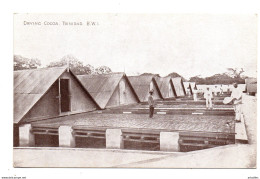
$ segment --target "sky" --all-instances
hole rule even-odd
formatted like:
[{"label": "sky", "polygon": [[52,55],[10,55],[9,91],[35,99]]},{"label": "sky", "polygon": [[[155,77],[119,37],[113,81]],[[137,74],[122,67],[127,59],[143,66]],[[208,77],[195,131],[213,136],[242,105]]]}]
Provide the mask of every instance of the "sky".
[{"label": "sky", "polygon": [[[126,72],[127,75],[134,75],[146,72],[159,74],[165,76],[172,72],[176,72],[188,79],[193,76],[199,75],[203,77],[214,75],[214,74],[227,72],[227,68],[244,68],[244,75],[256,77],[257,63],[257,16],[254,14],[14,14],[14,54],[23,56],[29,58],[39,58],[44,66],[52,61],[56,61],[69,54],[74,56],[82,61],[95,67],[104,65],[110,67],[113,72]],[[71,22],[82,23],[82,25],[64,25],[65,22]],[[50,23],[59,25],[44,25]],[[94,23],[96,25],[86,25]]]}]

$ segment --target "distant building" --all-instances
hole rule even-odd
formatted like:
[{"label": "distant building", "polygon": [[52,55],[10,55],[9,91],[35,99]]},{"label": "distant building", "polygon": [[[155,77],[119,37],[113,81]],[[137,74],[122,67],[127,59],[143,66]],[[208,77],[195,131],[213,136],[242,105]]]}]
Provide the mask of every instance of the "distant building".
[{"label": "distant building", "polygon": [[192,95],[193,94],[190,82],[183,82],[184,86],[184,87],[186,94],[190,93]]},{"label": "distant building", "polygon": [[81,83],[84,87],[90,94],[95,100],[102,109],[124,105],[133,104],[138,103],[139,101],[138,97],[133,88],[127,76],[123,73],[109,73],[111,74],[93,75],[78,75],[77,77]]},{"label": "distant building", "polygon": [[177,97],[177,96],[174,86],[172,82],[171,77],[155,77],[156,83],[157,81],[158,86],[163,98],[166,99]]},{"label": "distant building", "polygon": [[153,90],[154,91],[153,96],[155,100],[162,99],[163,99],[162,95],[160,91],[154,75],[142,75],[140,76],[130,76],[128,77],[130,82],[132,85],[138,97],[141,102],[146,102],[148,101],[149,91]]},{"label": "distant building", "polygon": [[186,93],[182,78],[180,77],[176,77],[171,79],[173,83],[176,93],[177,97],[181,97],[186,95]]}]

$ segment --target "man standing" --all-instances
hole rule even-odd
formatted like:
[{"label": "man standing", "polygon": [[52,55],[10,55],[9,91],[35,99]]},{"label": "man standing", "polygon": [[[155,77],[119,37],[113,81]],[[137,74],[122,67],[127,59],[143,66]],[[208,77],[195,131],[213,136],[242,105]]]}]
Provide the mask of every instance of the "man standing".
[{"label": "man standing", "polygon": [[207,89],[204,93],[204,97],[206,100],[206,108],[208,109],[212,109],[212,96],[213,98],[212,90],[211,92],[208,86]]},{"label": "man standing", "polygon": [[148,98],[149,110],[149,117],[152,118],[153,117],[154,109],[154,102],[152,94],[153,96],[153,90],[152,90],[149,92],[150,94]]},{"label": "man standing", "polygon": [[243,114],[242,113],[242,90],[239,90],[238,87],[237,83],[234,83],[233,85],[234,87],[231,94],[231,98],[233,98],[234,109],[236,114],[235,119],[236,122],[241,122],[241,118]]},{"label": "man standing", "polygon": [[198,94],[197,88],[196,90],[194,86],[193,93],[193,97],[194,101],[198,101],[197,96],[197,92]]}]

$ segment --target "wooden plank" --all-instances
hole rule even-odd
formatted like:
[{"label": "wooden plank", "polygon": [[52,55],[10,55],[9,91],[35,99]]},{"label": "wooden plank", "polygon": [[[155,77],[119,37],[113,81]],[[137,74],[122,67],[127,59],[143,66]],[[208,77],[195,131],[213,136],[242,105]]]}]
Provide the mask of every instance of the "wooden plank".
[{"label": "wooden plank", "polygon": [[236,140],[222,139],[209,138],[205,138],[191,137],[180,137],[180,140],[185,141],[185,140],[194,141],[209,141],[220,142],[224,142],[229,140],[230,141],[234,141]]}]

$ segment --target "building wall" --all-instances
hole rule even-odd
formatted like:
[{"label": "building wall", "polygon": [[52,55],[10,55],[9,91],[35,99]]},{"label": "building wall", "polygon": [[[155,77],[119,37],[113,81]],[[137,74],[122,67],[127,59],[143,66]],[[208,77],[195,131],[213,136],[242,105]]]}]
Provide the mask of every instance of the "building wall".
[{"label": "building wall", "polygon": [[88,96],[83,88],[81,88],[80,84],[72,77],[70,73],[66,72],[62,74],[61,78],[66,78],[70,79],[70,83],[71,103],[71,111],[74,113],[80,112],[84,112],[91,111],[96,109],[96,106],[90,97]]},{"label": "building wall", "polygon": [[119,99],[120,101],[119,96],[119,86],[117,86],[108,102],[106,106],[107,107],[112,107],[119,106]]},{"label": "building wall", "polygon": [[126,100],[126,104],[131,104],[138,103],[138,100],[134,93],[134,92],[130,86],[129,83],[128,84],[125,78],[122,79],[125,81],[126,86],[125,90],[126,88],[125,94],[126,98],[125,102]]},{"label": "building wall", "polygon": [[[59,108],[58,89],[58,79],[47,92],[35,105],[25,116],[24,118],[27,122],[35,120],[38,120],[42,118],[57,117],[61,115],[64,115],[64,113],[59,114]],[[91,111],[96,109],[96,105],[95,104],[91,99],[85,92],[83,88],[80,87],[79,83],[74,79],[70,73],[66,72],[61,75],[60,79],[70,79],[70,91],[71,99],[70,97],[71,106],[71,110],[70,112],[66,112],[66,114],[69,114],[85,112]]]},{"label": "building wall", "polygon": [[[153,98],[154,100],[161,99],[161,98],[157,89],[155,85],[155,83],[153,80],[152,85],[153,86],[152,89],[154,90],[153,94]],[[147,94],[145,98],[145,101],[148,101],[149,93],[151,87],[151,83],[150,86],[147,90]]]},{"label": "building wall", "polygon": [[[121,82],[125,83],[125,89],[123,93],[121,91],[121,94],[120,92],[119,85],[117,86],[115,91],[113,93],[106,107],[110,107],[122,105],[133,104],[138,102],[135,96],[133,91],[131,90],[130,86],[127,82],[125,78],[122,78],[119,83],[120,84]],[[120,98],[122,94],[124,95],[124,103],[120,103]]]},{"label": "building wall", "polygon": [[172,86],[170,82],[169,81],[168,87],[169,93],[168,91],[168,96],[166,97],[170,98],[173,98],[174,96],[174,94]]},{"label": "building wall", "polygon": [[56,81],[43,97],[39,100],[29,112],[25,115],[24,119],[26,119],[26,121],[30,121],[30,119],[32,119],[42,117],[51,117],[58,116],[59,114],[59,99],[57,98],[58,96],[58,81]]},{"label": "building wall", "polygon": [[183,90],[182,84],[180,83],[174,85],[176,93],[178,97],[183,96],[185,96],[185,94]]}]

